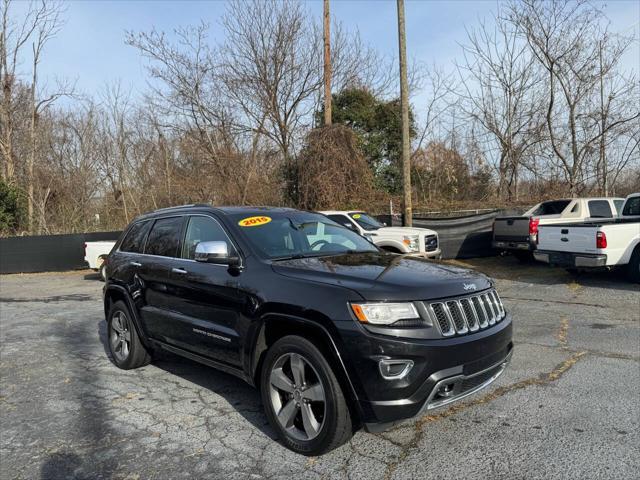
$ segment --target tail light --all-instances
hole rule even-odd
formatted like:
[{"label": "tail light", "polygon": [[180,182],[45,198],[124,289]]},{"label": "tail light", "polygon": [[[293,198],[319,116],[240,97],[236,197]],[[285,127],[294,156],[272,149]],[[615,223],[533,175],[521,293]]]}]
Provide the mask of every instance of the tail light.
[{"label": "tail light", "polygon": [[597,232],[596,237],[596,248],[601,249],[607,248],[607,241],[606,234],[603,232]]},{"label": "tail light", "polygon": [[538,242],[538,232],[539,218],[535,218],[533,217],[529,219],[529,232],[530,238],[534,241],[537,246]]},{"label": "tail light", "polygon": [[539,218],[530,218],[529,221],[529,234],[532,235],[536,235],[538,232]]}]

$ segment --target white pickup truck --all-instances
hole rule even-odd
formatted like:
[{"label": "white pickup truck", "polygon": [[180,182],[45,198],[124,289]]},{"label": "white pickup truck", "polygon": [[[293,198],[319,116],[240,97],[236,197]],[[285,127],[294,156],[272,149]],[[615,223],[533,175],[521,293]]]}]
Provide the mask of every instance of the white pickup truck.
[{"label": "white pickup truck", "polygon": [[626,266],[629,277],[632,281],[640,282],[640,193],[635,193],[627,197],[618,217],[614,219],[573,224],[547,225],[539,227],[537,250],[533,253],[537,260],[566,268],[571,271],[592,268],[609,268]]},{"label": "white pickup truck", "polygon": [[414,255],[429,258],[441,258],[442,253],[440,248],[438,235],[435,231],[424,228],[402,227],[389,227],[362,211],[323,211],[320,212],[339,224],[348,228],[371,240],[377,246],[389,252]]},{"label": "white pickup truck", "polygon": [[534,206],[521,216],[497,217],[493,225],[493,239],[492,246],[496,249],[503,251],[510,251],[521,260],[531,259],[531,253],[536,247],[538,228],[544,225],[574,223],[581,223],[588,219],[613,218],[617,216],[624,202],[624,198],[574,198],[545,201]]},{"label": "white pickup truck", "polygon": [[105,260],[117,241],[95,241],[93,242],[86,242],[84,245],[85,254],[84,259],[91,269],[99,272],[102,280],[106,279],[105,266],[106,268]]}]

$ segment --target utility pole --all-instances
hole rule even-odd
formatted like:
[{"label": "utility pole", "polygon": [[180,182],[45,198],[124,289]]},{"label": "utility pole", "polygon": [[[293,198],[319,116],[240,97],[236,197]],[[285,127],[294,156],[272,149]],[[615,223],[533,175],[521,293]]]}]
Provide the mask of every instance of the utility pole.
[{"label": "utility pole", "polygon": [[404,226],[412,226],[412,209],[411,186],[410,144],[409,119],[408,90],[407,71],[406,48],[405,18],[404,11],[404,0],[397,0],[397,6],[399,45],[399,59],[401,102],[402,124],[402,160],[403,182],[403,222]]},{"label": "utility pole", "polygon": [[324,125],[328,126],[332,124],[332,114],[331,77],[332,74],[331,69],[330,46],[330,19],[329,0],[324,0],[324,80]]}]

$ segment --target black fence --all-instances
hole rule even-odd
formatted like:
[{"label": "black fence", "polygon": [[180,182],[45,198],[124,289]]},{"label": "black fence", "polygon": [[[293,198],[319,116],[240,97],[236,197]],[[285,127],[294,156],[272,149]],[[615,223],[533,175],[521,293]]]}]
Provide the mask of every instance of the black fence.
[{"label": "black fence", "polygon": [[[0,273],[22,273],[52,271],[64,271],[82,268],[87,266],[84,260],[84,243],[89,241],[116,240],[121,232],[95,232],[97,233],[0,238]],[[418,215],[414,216],[413,226],[434,229],[439,235],[440,245],[444,258],[469,258],[495,255],[491,245],[493,220],[498,216],[517,213],[513,211],[495,210],[482,213],[453,217],[425,217]],[[377,217],[389,225],[401,225],[400,216],[381,215]]]},{"label": "black fence", "polygon": [[54,271],[64,271],[88,267],[84,260],[84,243],[89,241],[116,240],[122,232],[97,232],[93,233],[38,236],[0,238],[0,274]]},{"label": "black fence", "polygon": [[[491,256],[496,254],[491,245],[492,237],[492,227],[494,219],[499,216],[518,214],[516,211],[494,210],[481,213],[451,217],[424,217],[419,215],[414,215],[412,226],[431,229],[438,233],[443,258],[447,259],[480,257]],[[402,225],[400,215],[382,215],[377,218],[389,225]]]}]

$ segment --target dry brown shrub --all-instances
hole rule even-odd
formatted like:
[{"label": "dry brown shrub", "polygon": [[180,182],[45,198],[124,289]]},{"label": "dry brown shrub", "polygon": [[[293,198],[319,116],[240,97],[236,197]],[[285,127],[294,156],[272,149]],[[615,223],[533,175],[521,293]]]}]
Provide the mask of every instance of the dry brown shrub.
[{"label": "dry brown shrub", "polygon": [[299,157],[299,207],[306,209],[351,208],[362,208],[374,197],[373,176],[363,155],[358,146],[358,140],[352,130],[343,125],[333,125],[314,129],[307,135],[306,144]]}]

